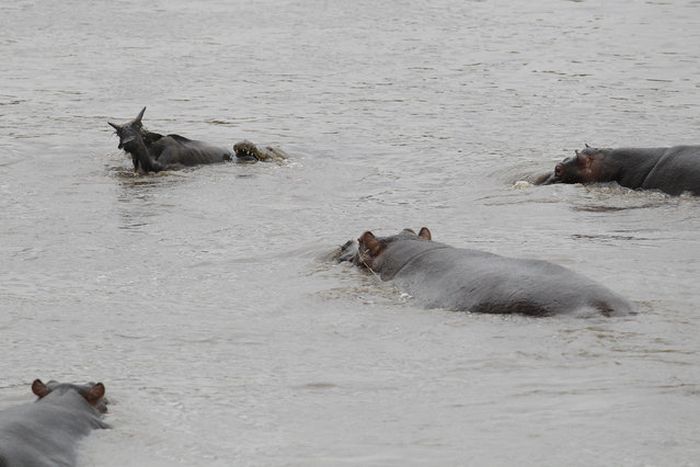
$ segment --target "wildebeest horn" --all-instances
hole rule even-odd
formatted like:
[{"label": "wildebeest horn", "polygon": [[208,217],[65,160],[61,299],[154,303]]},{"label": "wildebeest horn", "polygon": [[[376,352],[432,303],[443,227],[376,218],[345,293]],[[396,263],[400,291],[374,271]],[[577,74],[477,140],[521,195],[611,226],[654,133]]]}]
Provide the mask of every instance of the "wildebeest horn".
[{"label": "wildebeest horn", "polygon": [[114,128],[114,129],[118,131],[121,128],[120,125],[118,125],[114,123],[108,121],[108,124]]},{"label": "wildebeest horn", "polygon": [[584,144],[586,148],[590,148],[590,146],[586,143],[584,143]]},{"label": "wildebeest horn", "polygon": [[146,107],[144,107],[140,112],[136,118],[135,117],[134,123],[141,123],[141,120],[146,110]]}]

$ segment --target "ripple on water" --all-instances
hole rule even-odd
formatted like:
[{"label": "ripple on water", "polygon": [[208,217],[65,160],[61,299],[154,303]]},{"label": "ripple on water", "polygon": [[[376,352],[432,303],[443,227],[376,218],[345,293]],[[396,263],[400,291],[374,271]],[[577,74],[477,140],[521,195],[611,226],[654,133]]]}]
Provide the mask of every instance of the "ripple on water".
[{"label": "ripple on water", "polygon": [[[523,465],[694,465],[697,461],[698,330],[697,279],[700,262],[698,198],[628,190],[612,185],[533,185],[535,179],[585,140],[610,146],[691,144],[697,131],[696,81],[700,31],[694,21],[698,3],[608,2],[467,2],[455,0],[388,2],[226,2],[120,2],[64,0],[60,2],[5,2],[0,16],[2,68],[0,75],[0,311],[3,406],[32,400],[28,387],[33,377],[104,381],[113,404],[108,422],[115,428],[95,433],[80,446],[83,465],[512,465],[515,458]],[[601,281],[636,305],[639,315],[615,319],[533,318],[426,310],[391,285],[354,269],[317,259],[319,255],[368,229],[391,231],[425,224],[446,244],[557,262]],[[114,115],[128,118],[146,104],[148,129],[227,144],[246,138],[277,143],[294,157],[284,166],[225,164],[147,176],[135,174],[105,122]]]}]

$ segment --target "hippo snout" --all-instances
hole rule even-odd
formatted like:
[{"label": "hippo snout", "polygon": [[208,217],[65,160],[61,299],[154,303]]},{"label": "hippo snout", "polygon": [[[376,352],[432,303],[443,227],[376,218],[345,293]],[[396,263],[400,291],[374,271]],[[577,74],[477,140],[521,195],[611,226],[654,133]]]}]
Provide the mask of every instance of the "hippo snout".
[{"label": "hippo snout", "polygon": [[358,252],[358,245],[356,241],[352,240],[349,240],[340,247],[336,257],[337,262],[353,262]]},{"label": "hippo snout", "polygon": [[556,176],[554,172],[550,172],[552,173],[546,173],[538,177],[534,182],[535,185],[547,185],[549,184],[558,183],[559,181],[558,177]]},{"label": "hippo snout", "polygon": [[545,174],[539,178],[535,183],[538,185],[547,185],[551,184],[560,183],[565,172],[565,167],[561,162],[556,164],[553,172]]}]

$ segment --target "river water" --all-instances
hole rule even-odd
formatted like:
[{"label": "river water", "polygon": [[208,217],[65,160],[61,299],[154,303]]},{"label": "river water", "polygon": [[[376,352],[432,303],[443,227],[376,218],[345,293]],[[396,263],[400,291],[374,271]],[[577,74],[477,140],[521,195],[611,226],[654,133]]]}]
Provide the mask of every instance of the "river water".
[{"label": "river water", "polygon": [[[334,466],[501,465],[700,465],[700,288],[700,199],[602,186],[532,186],[517,182],[544,171],[585,143],[604,147],[697,144],[700,127],[700,1],[300,1],[18,1],[3,1],[0,27],[0,408],[31,400],[29,386],[33,378],[104,382],[112,403],[108,420],[114,429],[95,432],[82,444],[80,465]],[[589,276],[631,300],[639,315],[608,319],[502,317],[423,309],[391,286],[323,256],[368,228],[381,235],[426,225],[438,241],[512,256],[547,259]],[[244,138],[284,148],[291,156],[287,164],[219,165],[151,176],[135,176],[107,121],[132,119],[144,105],[147,128],[228,145]]]}]

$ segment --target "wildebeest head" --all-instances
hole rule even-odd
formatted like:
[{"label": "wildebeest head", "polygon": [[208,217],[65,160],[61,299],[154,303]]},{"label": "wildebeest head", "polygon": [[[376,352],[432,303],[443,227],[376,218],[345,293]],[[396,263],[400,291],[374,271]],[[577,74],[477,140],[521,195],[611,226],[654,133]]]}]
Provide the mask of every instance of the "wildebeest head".
[{"label": "wildebeest head", "polygon": [[128,143],[134,140],[136,133],[144,131],[143,130],[142,118],[145,112],[146,108],[145,106],[140,112],[135,119],[121,125],[110,122],[107,123],[114,128],[118,137],[120,138],[118,148],[121,149]]},{"label": "wildebeest head", "polygon": [[386,247],[391,243],[398,240],[432,240],[431,231],[426,227],[422,227],[417,235],[412,229],[406,228],[396,235],[385,237],[377,237],[370,231],[366,231],[358,238],[357,242],[353,241],[346,242],[341,248],[338,257],[339,262],[347,261],[361,267],[372,269],[374,260],[379,257]]},{"label": "wildebeest head", "polygon": [[102,383],[89,383],[81,385],[66,383],[61,383],[52,380],[45,384],[39,379],[36,379],[32,384],[32,391],[40,400],[52,393],[62,394],[68,391],[75,391],[79,394],[93,407],[101,413],[106,413],[108,400],[104,398],[105,388]]}]

